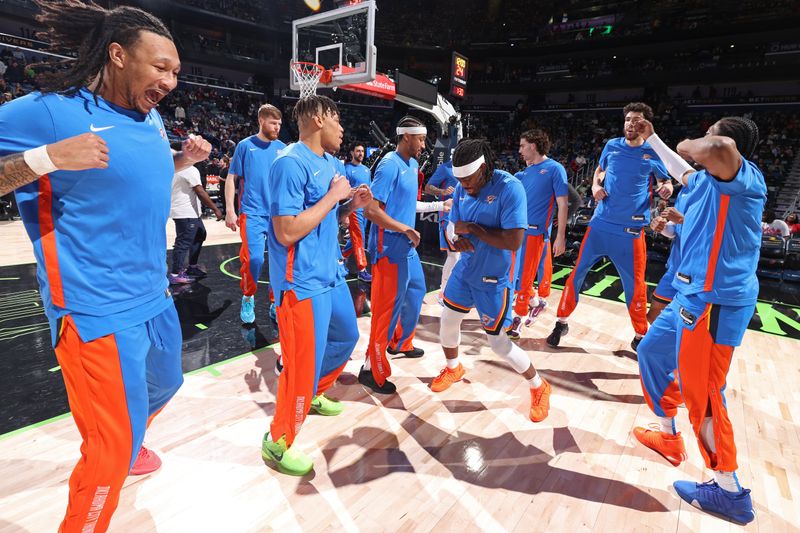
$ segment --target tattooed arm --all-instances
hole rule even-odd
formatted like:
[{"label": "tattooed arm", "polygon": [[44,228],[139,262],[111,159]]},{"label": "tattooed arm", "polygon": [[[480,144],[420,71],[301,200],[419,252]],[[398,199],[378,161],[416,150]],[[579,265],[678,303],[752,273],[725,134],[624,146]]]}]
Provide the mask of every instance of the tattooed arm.
[{"label": "tattooed arm", "polygon": [[[46,151],[53,165],[59,170],[84,170],[94,168],[104,169],[108,167],[108,149],[104,140],[100,137],[92,133],[86,133],[47,145]],[[21,187],[37,180],[39,176],[25,161],[23,153],[15,153],[0,158],[0,197]]]},{"label": "tattooed arm", "polygon": [[12,191],[18,188],[33,182],[40,178],[30,168],[24,160],[22,153],[17,153],[0,158],[0,196],[3,196]]}]

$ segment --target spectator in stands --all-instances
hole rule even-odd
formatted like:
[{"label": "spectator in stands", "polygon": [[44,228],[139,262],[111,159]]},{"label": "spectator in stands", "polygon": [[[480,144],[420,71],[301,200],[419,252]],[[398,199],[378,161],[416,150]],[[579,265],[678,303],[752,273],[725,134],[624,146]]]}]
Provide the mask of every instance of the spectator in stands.
[{"label": "spectator in stands", "polygon": [[174,113],[175,119],[178,121],[184,121],[186,118],[186,112],[185,110],[180,103],[175,107]]},{"label": "spectator in stands", "polygon": [[23,82],[24,78],[24,67],[15,57],[11,62],[6,71],[5,76],[6,80],[11,84],[18,84]]},{"label": "spectator in stands", "polygon": [[786,238],[790,237],[790,229],[786,222],[776,217],[776,216],[773,210],[768,209],[764,211],[762,218],[762,231],[765,236],[780,236]]},{"label": "spectator in stands", "polygon": [[784,220],[788,227],[789,227],[790,235],[793,236],[800,233],[800,223],[798,220],[798,214],[795,212],[787,214]]}]

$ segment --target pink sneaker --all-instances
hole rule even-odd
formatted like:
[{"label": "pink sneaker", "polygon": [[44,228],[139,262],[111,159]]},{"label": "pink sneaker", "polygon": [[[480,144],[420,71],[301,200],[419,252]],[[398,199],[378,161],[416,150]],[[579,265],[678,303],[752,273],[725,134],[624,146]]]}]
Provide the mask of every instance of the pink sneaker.
[{"label": "pink sneaker", "polygon": [[194,280],[187,275],[186,275],[185,271],[181,271],[181,272],[177,274],[169,273],[167,277],[170,285],[191,284]]},{"label": "pink sneaker", "polygon": [[139,451],[138,455],[129,473],[131,475],[144,475],[155,471],[160,468],[162,462],[156,453],[142,446]]}]

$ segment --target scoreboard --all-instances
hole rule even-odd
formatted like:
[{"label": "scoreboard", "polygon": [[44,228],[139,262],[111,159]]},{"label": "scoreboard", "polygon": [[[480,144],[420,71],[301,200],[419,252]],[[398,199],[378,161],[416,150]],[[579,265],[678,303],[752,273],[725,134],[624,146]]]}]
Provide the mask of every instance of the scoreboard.
[{"label": "scoreboard", "polygon": [[451,82],[451,89],[450,94],[455,97],[462,99],[465,97],[468,77],[468,58],[454,51],[452,55]]}]

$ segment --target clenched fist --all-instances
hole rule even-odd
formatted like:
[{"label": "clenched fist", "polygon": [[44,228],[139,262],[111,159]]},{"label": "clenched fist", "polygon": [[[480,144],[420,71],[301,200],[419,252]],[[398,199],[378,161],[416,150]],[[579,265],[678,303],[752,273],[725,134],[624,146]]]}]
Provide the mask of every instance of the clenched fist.
[{"label": "clenched fist", "polygon": [[202,136],[190,134],[188,138],[182,142],[182,155],[193,164],[207,159],[211,150],[211,146],[209,142],[205,140]]},{"label": "clenched fist", "polygon": [[94,133],[84,133],[46,146],[47,152],[54,165],[60,170],[78,171],[96,168],[101,169],[108,168],[109,156],[109,150],[104,140]]}]

